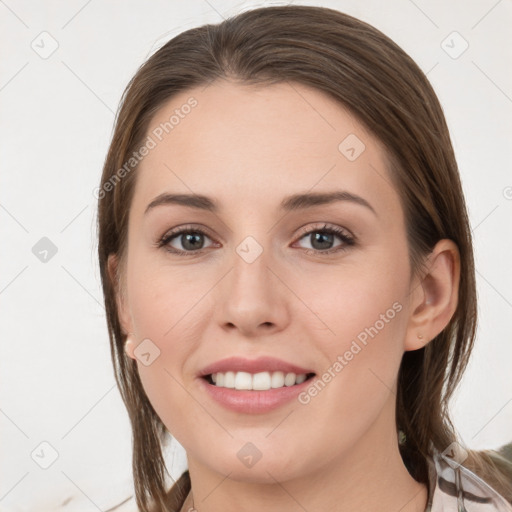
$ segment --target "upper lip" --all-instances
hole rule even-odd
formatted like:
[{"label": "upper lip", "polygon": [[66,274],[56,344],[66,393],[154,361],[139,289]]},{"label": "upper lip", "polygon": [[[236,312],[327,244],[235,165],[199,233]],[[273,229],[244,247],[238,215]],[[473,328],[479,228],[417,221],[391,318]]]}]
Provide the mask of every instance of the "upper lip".
[{"label": "upper lip", "polygon": [[287,373],[304,374],[313,373],[312,371],[273,357],[264,356],[256,359],[248,359],[240,357],[231,357],[220,360],[209,365],[200,371],[200,376],[202,377],[219,372],[224,373],[228,371],[242,371],[252,373],[281,371]]}]

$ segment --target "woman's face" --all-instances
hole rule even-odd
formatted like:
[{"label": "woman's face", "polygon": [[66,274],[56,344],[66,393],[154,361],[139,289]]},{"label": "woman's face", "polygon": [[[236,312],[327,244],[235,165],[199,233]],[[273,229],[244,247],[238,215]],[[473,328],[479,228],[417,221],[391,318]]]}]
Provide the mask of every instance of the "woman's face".
[{"label": "woman's face", "polygon": [[[291,83],[257,87],[218,81],[208,87],[192,89],[174,97],[153,117],[139,169],[129,220],[125,294],[120,303],[120,314],[125,331],[134,333],[126,351],[135,359],[147,396],[169,431],[186,449],[189,463],[236,479],[266,482],[309,474],[338,461],[373,457],[372,449],[396,439],[394,408],[398,368],[408,341],[414,284],[411,279],[403,211],[385,164],[383,148],[343,107],[317,90]],[[287,373],[316,374],[300,384]],[[216,385],[202,375],[219,372]],[[165,200],[163,194],[179,195],[181,200]]]}]

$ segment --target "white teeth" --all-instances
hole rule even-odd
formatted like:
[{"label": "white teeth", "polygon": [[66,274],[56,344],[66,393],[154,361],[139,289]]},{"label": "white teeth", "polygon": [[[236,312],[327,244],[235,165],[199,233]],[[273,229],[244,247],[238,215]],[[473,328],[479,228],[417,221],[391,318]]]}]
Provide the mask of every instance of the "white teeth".
[{"label": "white teeth", "polygon": [[237,372],[235,376],[234,388],[238,390],[248,390],[252,389],[252,376],[250,373],[246,372]]},{"label": "white teeth", "polygon": [[296,384],[299,384],[305,381],[307,377],[305,374],[298,374],[296,378]]},{"label": "white teeth", "polygon": [[271,379],[271,387],[274,388],[279,388],[284,386],[285,382],[284,372],[278,371],[277,372],[273,372]]},{"label": "white teeth", "polygon": [[224,387],[229,388],[235,388],[235,373],[230,371],[231,372],[226,372],[224,375],[224,379],[223,383]]},{"label": "white teeth", "polygon": [[229,371],[224,373],[220,372],[211,375],[213,383],[218,387],[230,388],[240,390],[268,390],[274,388],[288,387],[296,384],[300,384],[306,380],[307,374],[296,374],[292,372],[286,374],[280,371],[272,372],[262,372],[254,374],[246,372],[237,372]]},{"label": "white teeth", "polygon": [[271,388],[271,377],[269,372],[262,372],[253,375],[252,380],[252,390],[267,390]]},{"label": "white teeth", "polygon": [[296,376],[297,375],[293,373],[289,373],[287,374],[286,375],[284,381],[285,386],[291,386],[295,384]]}]

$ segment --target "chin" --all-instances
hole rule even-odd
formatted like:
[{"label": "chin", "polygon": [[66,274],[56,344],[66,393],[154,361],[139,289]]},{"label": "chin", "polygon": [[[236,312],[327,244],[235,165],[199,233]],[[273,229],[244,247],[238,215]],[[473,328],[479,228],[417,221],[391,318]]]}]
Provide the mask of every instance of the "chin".
[{"label": "chin", "polygon": [[223,460],[222,463],[217,459],[214,464],[210,465],[211,469],[216,472],[223,475],[229,475],[230,480],[247,483],[260,484],[274,484],[277,482],[282,482],[303,476],[302,469],[293,465],[290,461],[283,460],[282,456],[265,459],[264,454],[260,459],[251,466],[245,466],[237,457],[234,462],[233,459]]}]

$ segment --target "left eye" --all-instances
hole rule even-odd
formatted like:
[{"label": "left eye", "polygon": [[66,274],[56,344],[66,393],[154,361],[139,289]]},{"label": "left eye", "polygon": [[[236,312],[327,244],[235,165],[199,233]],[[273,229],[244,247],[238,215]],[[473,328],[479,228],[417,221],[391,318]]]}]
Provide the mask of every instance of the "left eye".
[{"label": "left eye", "polygon": [[[309,240],[313,251],[322,254],[333,252],[346,249],[346,246],[354,245],[355,242],[353,238],[344,231],[336,227],[332,227],[324,226],[325,227],[310,230],[303,234],[299,241],[304,239]],[[336,238],[342,241],[339,244],[332,246]],[[312,250],[308,248],[308,253]]]}]

